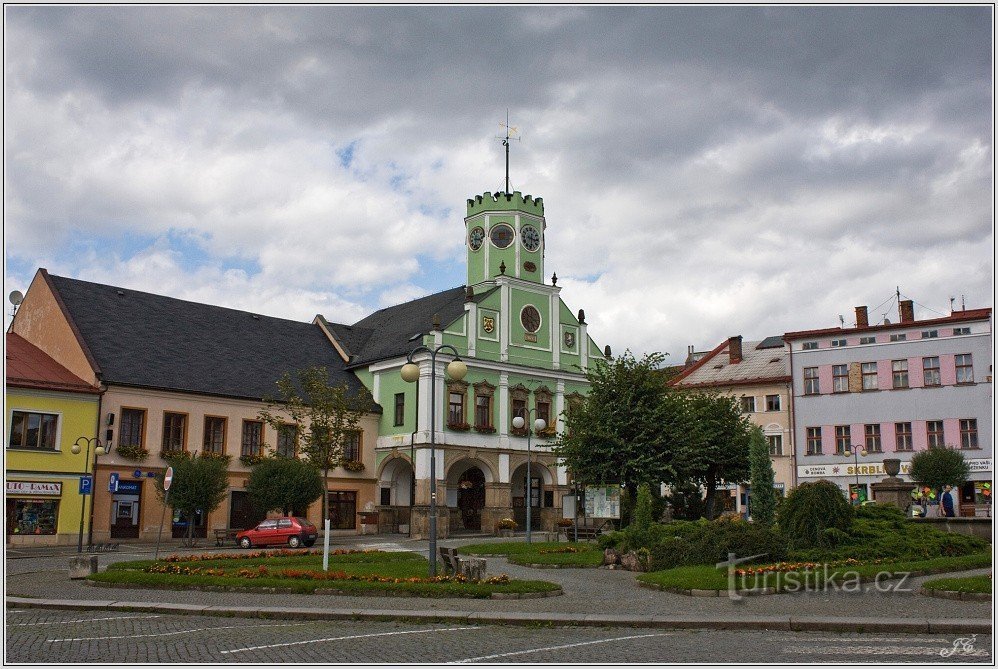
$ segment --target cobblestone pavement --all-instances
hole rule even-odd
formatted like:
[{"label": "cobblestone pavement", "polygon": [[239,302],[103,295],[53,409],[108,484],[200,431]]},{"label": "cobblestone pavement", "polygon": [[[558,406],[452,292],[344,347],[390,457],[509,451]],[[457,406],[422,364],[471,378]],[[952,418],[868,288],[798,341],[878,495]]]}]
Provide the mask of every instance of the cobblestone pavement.
[{"label": "cobblestone pavement", "polygon": [[297,662],[328,663],[509,663],[730,662],[736,659],[741,663],[860,662],[991,662],[992,636],[967,637],[971,641],[955,644],[953,635],[910,634],[888,635],[746,631],[671,631],[625,628],[559,627],[495,627],[491,626],[339,621],[286,621],[106,612],[94,617],[83,612],[15,608],[7,614],[6,662],[82,663],[274,663]]},{"label": "cobblestone pavement", "polygon": [[[566,593],[562,596],[539,599],[511,600],[443,599],[432,598],[237,593],[101,588],[68,579],[68,553],[57,555],[6,560],[8,595],[62,599],[89,599],[243,606],[290,606],[369,609],[581,613],[617,613],[637,616],[678,615],[697,620],[719,615],[760,616],[770,615],[868,617],[939,619],[991,617],[991,603],[936,599],[916,594],[919,584],[930,577],[913,578],[900,585],[904,592],[877,592],[871,584],[864,593],[829,591],[749,597],[735,603],[725,598],[692,597],[642,588],[635,583],[635,573],[620,570],[566,569],[538,569],[510,564],[503,558],[488,558],[488,574],[508,573],[513,578],[546,580],[558,583]],[[426,543],[390,537],[388,536],[337,538],[336,548],[351,547],[426,551]],[[152,558],[152,546],[123,546],[121,552],[102,554],[98,557],[102,568],[113,561]],[[484,540],[478,538],[441,540],[440,546],[454,546]],[[161,551],[161,556],[181,551],[171,547]],[[193,552],[216,552],[214,545]],[[989,569],[966,573],[989,573]]]}]

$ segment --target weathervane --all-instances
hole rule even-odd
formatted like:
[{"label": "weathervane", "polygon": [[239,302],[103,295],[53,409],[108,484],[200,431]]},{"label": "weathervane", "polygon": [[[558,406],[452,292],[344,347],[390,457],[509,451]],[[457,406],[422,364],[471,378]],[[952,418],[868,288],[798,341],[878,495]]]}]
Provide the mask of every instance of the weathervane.
[{"label": "weathervane", "polygon": [[502,143],[505,148],[506,169],[505,174],[505,193],[510,194],[509,164],[509,145],[510,139],[520,141],[520,137],[516,136],[511,136],[511,132],[515,135],[520,134],[517,128],[509,125],[508,108],[505,123],[500,122],[500,127],[505,129],[505,136],[497,136],[496,138],[502,140]]}]

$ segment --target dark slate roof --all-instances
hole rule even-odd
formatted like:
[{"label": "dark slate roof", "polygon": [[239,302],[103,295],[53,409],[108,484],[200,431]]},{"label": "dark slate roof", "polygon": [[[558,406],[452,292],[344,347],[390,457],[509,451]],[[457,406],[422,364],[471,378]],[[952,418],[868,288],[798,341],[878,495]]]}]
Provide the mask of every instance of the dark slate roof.
[{"label": "dark slate roof", "polygon": [[465,286],[460,286],[401,304],[379,310],[350,326],[330,324],[331,330],[352,357],[350,367],[356,367],[389,358],[407,355],[415,345],[410,339],[413,335],[428,333],[433,328],[433,314],[439,314],[441,324],[444,328],[464,312]]},{"label": "dark slate roof", "polygon": [[314,366],[324,366],[329,370],[331,383],[345,382],[355,393],[364,388],[356,376],[345,369],[345,363],[317,325],[283,319],[58,276],[48,276],[101,370],[103,383],[162,389],[257,400],[277,395],[276,382],[283,374]]},{"label": "dark slate roof", "polygon": [[781,336],[770,336],[761,341],[756,347],[758,349],[777,348],[781,348],[786,344]]}]

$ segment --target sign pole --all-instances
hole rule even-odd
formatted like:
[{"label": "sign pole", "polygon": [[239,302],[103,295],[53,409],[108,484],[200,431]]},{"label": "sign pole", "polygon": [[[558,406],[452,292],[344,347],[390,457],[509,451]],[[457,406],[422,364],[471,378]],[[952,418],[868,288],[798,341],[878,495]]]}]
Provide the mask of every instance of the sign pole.
[{"label": "sign pole", "polygon": [[162,532],[163,526],[165,519],[165,512],[168,505],[169,493],[169,488],[171,487],[173,474],[173,469],[171,465],[167,469],[164,476],[164,502],[161,517],[161,521],[158,532],[157,538],[157,542],[154,556],[154,560],[158,560],[158,556]]}]

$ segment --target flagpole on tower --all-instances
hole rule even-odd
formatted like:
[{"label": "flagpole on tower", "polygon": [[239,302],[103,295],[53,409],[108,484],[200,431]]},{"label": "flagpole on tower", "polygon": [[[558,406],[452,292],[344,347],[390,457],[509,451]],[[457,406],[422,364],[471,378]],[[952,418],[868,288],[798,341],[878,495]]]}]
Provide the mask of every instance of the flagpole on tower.
[{"label": "flagpole on tower", "polygon": [[515,135],[520,134],[517,128],[509,125],[508,110],[507,108],[505,123],[500,123],[500,127],[505,129],[505,136],[496,137],[502,140],[502,143],[505,148],[505,192],[508,196],[510,192],[509,163],[509,145],[510,139],[520,141],[520,137],[511,135],[511,131]]}]

